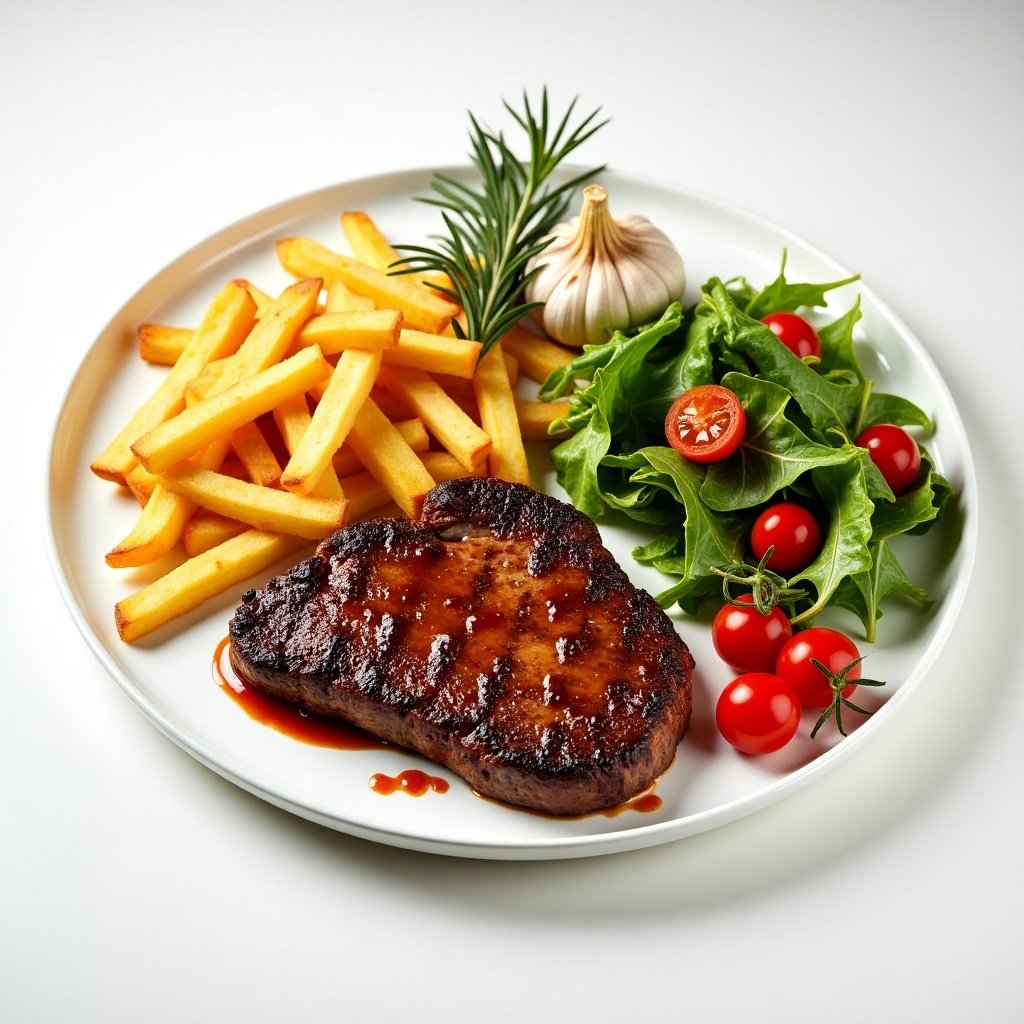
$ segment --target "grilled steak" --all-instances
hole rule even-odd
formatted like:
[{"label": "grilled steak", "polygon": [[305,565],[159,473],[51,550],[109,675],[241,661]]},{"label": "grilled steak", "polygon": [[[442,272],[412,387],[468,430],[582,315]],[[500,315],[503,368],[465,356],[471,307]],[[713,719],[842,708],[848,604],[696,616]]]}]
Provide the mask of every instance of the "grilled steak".
[{"label": "grilled steak", "polygon": [[322,714],[336,716],[448,766],[481,794],[554,814],[576,814],[617,805],[646,788],[671,763],[690,716],[692,657],[667,616],[647,593],[634,587],[602,543],[594,523],[568,505],[521,485],[470,477],[440,484],[427,495],[419,521],[393,519],[350,525],[321,543],[315,555],[256,591],[247,591],[229,626],[234,667],[256,687]]}]

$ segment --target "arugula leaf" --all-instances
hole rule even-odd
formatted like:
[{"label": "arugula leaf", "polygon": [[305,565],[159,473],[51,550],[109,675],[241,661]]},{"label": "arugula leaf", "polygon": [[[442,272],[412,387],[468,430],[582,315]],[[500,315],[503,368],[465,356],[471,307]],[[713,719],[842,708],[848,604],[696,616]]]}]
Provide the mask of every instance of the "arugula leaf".
[{"label": "arugula leaf", "polygon": [[663,534],[656,553],[650,560],[658,567],[682,576],[683,582],[705,580],[720,588],[722,581],[710,571],[714,567],[739,561],[752,516],[746,515],[724,514],[711,509],[701,500],[700,491],[705,475],[705,469],[682,458],[671,448],[659,446],[643,448],[627,456],[609,456],[604,463],[631,470],[629,478],[632,483],[642,483],[668,491],[684,509],[680,543],[670,548],[664,547],[668,540]]},{"label": "arugula leaf", "polygon": [[860,620],[865,630],[865,637],[870,644],[875,641],[877,623],[883,614],[879,607],[883,599],[892,596],[905,596],[921,604],[930,601],[925,590],[911,582],[893,552],[888,540],[882,539],[870,543],[871,564],[868,570],[847,576],[834,591],[831,603],[854,613]]},{"label": "arugula leaf", "polygon": [[785,275],[787,252],[783,250],[780,269],[778,277],[747,302],[743,309],[746,314],[755,319],[774,312],[793,311],[803,306],[818,307],[827,306],[826,293],[831,290],[859,280],[860,274],[825,284],[797,283],[788,282]]},{"label": "arugula leaf", "polygon": [[714,510],[725,511],[751,507],[767,501],[780,490],[793,484],[800,476],[816,467],[841,463],[858,457],[858,449],[849,444],[839,448],[818,444],[809,438],[785,416],[786,407],[793,397],[788,390],[772,382],[735,373],[727,373],[721,383],[739,397],[747,419],[746,435],[737,452],[728,459],[710,465],[700,493],[704,502]]},{"label": "arugula leaf", "polygon": [[908,399],[898,396],[881,393],[872,392],[867,401],[859,428],[863,429],[881,423],[892,423],[903,426],[919,426],[930,432],[934,429],[930,418],[917,406]]},{"label": "arugula leaf", "polygon": [[678,329],[682,316],[681,305],[672,303],[660,320],[631,337],[618,331],[604,347],[611,354],[600,365],[592,358],[593,377],[589,385],[569,396],[570,411],[565,421],[577,432],[551,450],[551,456],[558,480],[578,509],[593,518],[600,518],[608,508],[606,494],[613,493],[614,482],[602,483],[601,461],[611,448],[613,433],[621,444],[633,448],[645,443],[643,431],[633,410],[636,395],[644,395],[645,359],[649,352],[662,338]]},{"label": "arugula leaf", "polygon": [[715,308],[724,326],[723,339],[726,345],[745,356],[756,366],[759,376],[785,387],[794,397],[821,440],[826,440],[830,431],[837,430],[848,436],[859,415],[863,386],[859,381],[839,381],[823,376],[781,344],[769,328],[738,310],[720,281],[712,277],[703,298]]},{"label": "arugula leaf", "polygon": [[810,607],[800,611],[792,620],[794,624],[812,617],[823,609],[845,577],[869,570],[872,560],[868,547],[872,533],[871,517],[875,506],[868,493],[862,460],[858,458],[844,463],[814,469],[811,473],[812,481],[828,513],[828,526],[820,551],[812,563],[789,581],[794,584],[805,581],[813,585],[817,595]]},{"label": "arugula leaf", "polygon": [[832,322],[816,328],[822,347],[822,368],[826,371],[846,370],[852,372],[860,382],[864,383],[864,377],[854,349],[854,327],[862,319],[859,294],[853,306],[844,314]]}]

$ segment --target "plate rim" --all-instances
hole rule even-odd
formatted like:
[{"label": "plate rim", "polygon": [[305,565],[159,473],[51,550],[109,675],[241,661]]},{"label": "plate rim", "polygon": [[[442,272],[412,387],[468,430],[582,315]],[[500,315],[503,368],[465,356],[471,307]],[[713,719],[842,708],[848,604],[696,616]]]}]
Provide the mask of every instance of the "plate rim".
[{"label": "plate rim", "polygon": [[[143,292],[157,289],[162,279],[187,269],[192,275],[203,267],[205,253],[214,247],[219,257],[228,252],[230,238],[255,241],[255,226],[317,202],[342,189],[393,191],[402,180],[427,181],[436,173],[473,174],[470,164],[398,169],[333,183],[280,200],[220,227],[178,255],[132,291],[102,327],[80,359],[60,399],[48,439],[45,484],[45,528],[48,559],[57,587],[76,627],[97,660],[149,722],[199,762],[239,788],[283,810],[346,834],[390,846],[448,856],[506,860],[562,859],[618,853],[687,838],[753,814],[789,796],[869,742],[887,720],[915,694],[948,641],[951,629],[935,637],[908,678],[869,721],[809,762],[777,778],[754,792],[685,816],[626,829],[567,836],[535,837],[518,841],[443,839],[398,829],[384,830],[333,814],[275,784],[251,779],[229,761],[216,756],[191,727],[172,722],[142,693],[88,621],[74,594],[60,554],[55,521],[55,483],[59,440],[79,378],[102,340]],[[967,432],[950,388],[918,336],[872,286],[859,279],[857,288],[899,335],[928,374],[931,386],[943,396],[953,415],[942,429],[954,433],[963,457],[957,495],[964,523],[958,542],[964,562],[944,600],[943,618],[952,625],[960,614],[973,577],[979,533],[976,467]],[[829,254],[782,225],[742,205],[672,181],[608,165],[601,175],[617,176],[638,187],[656,189],[719,210],[786,239],[845,277],[852,273]],[[584,170],[582,166],[566,165],[565,172]]]}]

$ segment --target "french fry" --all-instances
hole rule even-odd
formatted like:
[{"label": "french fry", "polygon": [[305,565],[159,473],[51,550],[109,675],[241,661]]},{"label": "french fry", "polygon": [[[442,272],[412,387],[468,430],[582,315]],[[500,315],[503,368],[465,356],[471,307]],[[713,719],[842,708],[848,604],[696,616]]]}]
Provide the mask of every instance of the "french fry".
[{"label": "french fry", "polygon": [[473,471],[469,471],[453,456],[449,452],[425,451],[419,456],[424,465],[436,483],[440,483],[447,480],[463,478],[469,476],[483,476],[486,472],[486,460],[482,460],[478,467]]},{"label": "french fry", "polygon": [[349,432],[349,444],[362,463],[407,515],[414,518],[419,514],[425,494],[434,486],[434,481],[418,457],[391,422],[371,400],[366,399]]},{"label": "french fry", "polygon": [[380,385],[376,384],[369,396],[390,421],[396,422],[411,418],[417,418],[414,410],[398,394],[384,390]]},{"label": "french fry", "polygon": [[325,356],[330,356],[349,349],[372,350],[392,349],[398,344],[403,316],[400,311],[375,309],[362,312],[327,312],[308,321],[299,334],[296,343],[300,346],[318,345]]},{"label": "french fry", "polygon": [[402,276],[392,276],[344,255],[336,253],[307,238],[289,238],[277,242],[277,251],[280,262],[291,273],[299,277],[321,277],[329,288],[337,280],[358,294],[368,297],[381,309],[396,309],[402,312],[408,327],[437,334],[443,333],[458,308],[445,298],[420,283]]},{"label": "french fry", "polygon": [[175,327],[154,323],[141,323],[137,329],[140,358],[148,362],[159,365],[173,366],[195,333],[192,329]]},{"label": "french fry", "polygon": [[518,360],[520,370],[523,375],[538,383],[543,383],[551,373],[575,359],[580,353],[537,336],[521,326],[515,325],[501,338],[502,347]]},{"label": "french fry", "polygon": [[202,508],[198,508],[186,523],[182,532],[182,543],[188,557],[194,557],[249,529],[248,525]]},{"label": "french fry", "polygon": [[335,280],[330,285],[327,291],[327,296],[325,304],[325,312],[359,312],[372,310],[376,308],[373,300],[365,296],[356,294],[339,280]]},{"label": "french fry", "polygon": [[310,494],[331,462],[332,457],[348,435],[362,405],[369,395],[380,366],[380,353],[351,349],[342,353],[325,392],[314,412],[309,426],[282,473],[280,483],[283,488],[301,494]]},{"label": "french fry", "polygon": [[332,368],[315,346],[301,350],[293,356],[267,369],[246,378],[182,411],[176,416],[146,433],[132,445],[131,450],[140,463],[152,472],[162,472],[219,438],[227,435],[244,424],[271,410],[285,399],[308,390],[313,384],[329,375]]},{"label": "french fry", "polygon": [[433,435],[468,470],[472,471],[487,455],[491,447],[491,439],[480,426],[473,422],[444,390],[423,371],[383,366],[377,380],[389,391],[396,394],[411,407]]},{"label": "french fry", "polygon": [[444,373],[459,378],[470,379],[474,373],[481,348],[480,342],[434,334],[403,328],[396,346],[385,351],[383,360],[386,365],[402,366],[437,373]]},{"label": "french fry", "polygon": [[342,477],[341,484],[349,501],[346,524],[361,520],[380,511],[393,503],[392,497],[368,470]]},{"label": "french fry", "polygon": [[515,400],[515,406],[523,441],[556,441],[568,435],[568,430],[563,430],[553,435],[548,430],[552,423],[567,416],[569,411],[569,403],[565,401],[544,402],[517,398]]},{"label": "french fry", "polygon": [[160,558],[171,550],[177,542],[187,521],[195,510],[195,505],[166,490],[162,485],[156,484],[132,530],[105,555],[105,561],[112,568],[136,567],[147,564]]},{"label": "french fry", "polygon": [[[473,398],[474,394],[471,376],[466,378],[438,372],[430,372],[431,377],[451,396],[457,398],[467,397]],[[503,353],[510,384],[514,389],[518,381],[518,361],[507,353]]]},{"label": "french fry", "polygon": [[[279,404],[273,411],[273,417],[290,456],[297,450],[305,433],[313,419],[305,395],[298,395]],[[311,494],[325,497],[343,497],[343,491],[332,465],[328,464]]]},{"label": "french fry", "polygon": [[345,499],[311,497],[260,486],[208,470],[177,465],[164,473],[161,480],[166,488],[184,496],[206,509],[248,524],[254,528],[289,534],[315,540],[324,538],[340,526],[344,518],[346,506]]},{"label": "french fry", "polygon": [[131,444],[143,434],[174,416],[183,408],[186,385],[209,362],[235,352],[252,327],[255,314],[255,306],[249,294],[240,286],[230,283],[217,294],[193,337],[160,385],[150,397],[134,414],[110,444],[91,464],[92,471],[102,478],[123,484],[127,473],[135,466],[137,457],[131,449]]},{"label": "french fry", "polygon": [[253,484],[266,487],[275,487],[279,482],[282,470],[277,458],[256,422],[250,422],[239,427],[231,434],[230,442]]},{"label": "french fry", "polygon": [[277,300],[272,300],[264,310],[259,321],[234,355],[220,366],[220,378],[209,393],[213,394],[275,364],[289,352],[298,334],[314,311],[322,285],[321,278],[302,279],[285,289]]},{"label": "french fry", "polygon": [[[412,450],[419,454],[426,452],[429,447],[430,439],[422,420],[418,418],[413,418],[394,422],[395,427]],[[335,454],[332,461],[335,471],[339,477],[360,473],[365,469],[353,451],[344,444]]]},{"label": "french fry", "polygon": [[[168,553],[179,540],[185,524],[195,510],[195,504],[186,496],[171,492],[165,487],[162,478],[154,477],[155,484],[133,529],[105,557],[107,564],[114,568],[134,567],[150,563]],[[194,460],[193,468],[211,469],[218,467],[224,460],[228,447],[227,438],[216,441],[205,448]]]},{"label": "french fry", "polygon": [[248,530],[243,533],[185,562],[148,586],[119,602],[115,607],[115,622],[122,641],[132,642],[199,606],[206,601],[254,575],[264,571],[278,561],[293,554],[308,543],[305,539],[259,530]]},{"label": "french fry", "polygon": [[274,299],[251,282],[246,279],[238,278],[233,282],[246,289],[256,305],[257,311],[257,318],[261,318],[273,303]]},{"label": "french fry", "polygon": [[512,482],[530,485],[530,475],[515,405],[502,352],[502,342],[493,345],[481,359],[473,382],[482,426],[492,441],[489,457],[490,475]]},{"label": "french fry", "polygon": [[[341,214],[342,227],[353,254],[356,259],[380,270],[386,271],[401,258],[399,253],[388,243],[371,217],[363,211],[346,211]],[[430,286],[451,287],[451,279],[446,273],[432,271],[419,271],[408,275]]]}]

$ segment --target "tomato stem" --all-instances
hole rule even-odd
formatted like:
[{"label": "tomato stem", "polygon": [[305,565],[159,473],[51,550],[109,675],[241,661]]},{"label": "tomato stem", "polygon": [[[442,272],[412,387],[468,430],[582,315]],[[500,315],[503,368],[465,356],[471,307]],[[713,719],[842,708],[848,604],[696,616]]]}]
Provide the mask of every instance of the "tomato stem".
[{"label": "tomato stem", "polygon": [[774,552],[774,545],[770,545],[756,567],[746,563],[736,563],[726,568],[711,566],[710,572],[723,578],[723,598],[730,605],[740,605],[739,597],[733,594],[732,586],[749,587],[755,608],[763,615],[767,615],[775,605],[790,605],[790,613],[795,602],[807,596],[803,589],[790,587],[784,577],[767,569],[767,564]]},{"label": "tomato stem", "polygon": [[[809,736],[813,740],[824,723],[834,715],[838,731],[845,738],[848,734],[842,722],[842,709],[845,708],[865,716],[871,716],[874,712],[862,708],[842,695],[848,685],[847,678],[848,674],[863,661],[863,656],[853,660],[837,673],[832,673],[819,659],[811,658],[810,663],[825,676],[833,694],[831,702],[818,719]],[[857,679],[856,685],[880,687],[887,684],[883,681],[868,679]]]}]

